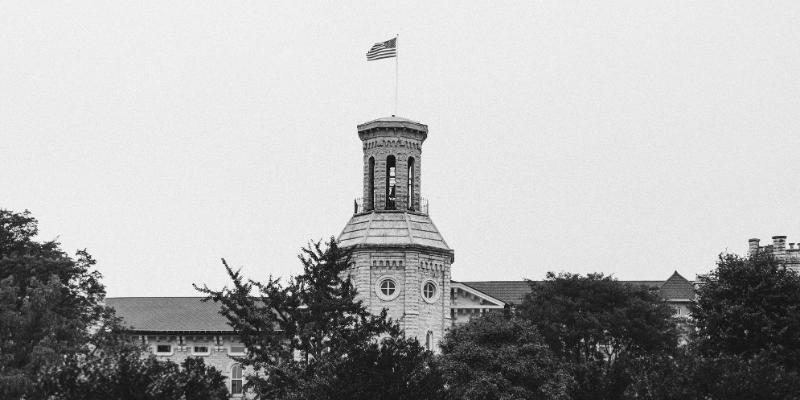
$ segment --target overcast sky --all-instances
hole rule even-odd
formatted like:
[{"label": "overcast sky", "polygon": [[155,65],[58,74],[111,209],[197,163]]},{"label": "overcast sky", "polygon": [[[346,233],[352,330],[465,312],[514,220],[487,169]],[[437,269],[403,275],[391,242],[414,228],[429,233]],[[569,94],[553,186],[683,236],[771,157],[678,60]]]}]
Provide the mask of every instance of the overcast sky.
[{"label": "overcast sky", "polygon": [[395,60],[365,62],[365,52],[375,43],[399,35],[399,115],[429,124],[421,192],[430,200],[430,215],[456,254],[451,274],[456,281],[542,279],[546,271],[603,272],[628,280],[661,280],[677,270],[690,279],[711,269],[720,251],[745,252],[748,238],[788,235],[788,242],[800,242],[800,1],[460,2],[246,2],[187,1],[0,2],[0,207],[20,211],[28,208],[40,220],[41,239],[58,238],[69,252],[86,247],[98,260],[110,296],[194,296],[191,283],[225,284],[221,256],[253,278],[298,274],[297,252],[309,240],[338,235],[352,214],[352,199],[362,194],[362,155],[355,125],[393,113]]}]

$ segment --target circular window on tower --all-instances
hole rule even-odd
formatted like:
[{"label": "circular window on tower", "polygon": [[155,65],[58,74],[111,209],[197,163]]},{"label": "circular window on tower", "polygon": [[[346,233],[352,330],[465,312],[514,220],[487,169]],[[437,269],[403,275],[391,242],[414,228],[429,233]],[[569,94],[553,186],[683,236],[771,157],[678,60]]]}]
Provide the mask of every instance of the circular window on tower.
[{"label": "circular window on tower", "polygon": [[423,298],[426,302],[431,303],[435,302],[438,298],[439,294],[438,286],[435,281],[431,280],[427,280],[422,283],[421,288],[421,293]]},{"label": "circular window on tower", "polygon": [[393,277],[389,276],[382,276],[376,281],[375,288],[375,292],[380,299],[387,301],[392,300],[398,296],[400,291],[397,283]]}]

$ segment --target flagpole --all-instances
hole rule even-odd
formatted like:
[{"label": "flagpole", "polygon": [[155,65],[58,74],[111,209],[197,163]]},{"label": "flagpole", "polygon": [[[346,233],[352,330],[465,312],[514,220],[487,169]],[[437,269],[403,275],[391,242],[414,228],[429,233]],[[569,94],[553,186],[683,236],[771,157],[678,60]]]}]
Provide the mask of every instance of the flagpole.
[{"label": "flagpole", "polygon": [[395,61],[396,59],[396,76],[395,105],[395,110],[394,115],[397,116],[398,100],[399,73],[399,34],[396,34],[395,48],[396,54]]}]

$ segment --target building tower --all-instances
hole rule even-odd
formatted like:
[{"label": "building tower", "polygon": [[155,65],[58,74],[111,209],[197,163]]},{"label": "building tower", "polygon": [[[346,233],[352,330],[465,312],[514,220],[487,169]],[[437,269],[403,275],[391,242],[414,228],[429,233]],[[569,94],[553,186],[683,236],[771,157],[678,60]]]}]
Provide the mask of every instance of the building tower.
[{"label": "building tower", "polygon": [[351,274],[360,297],[371,313],[378,313],[385,307],[391,318],[399,322],[408,337],[417,337],[421,344],[435,351],[446,330],[451,326],[450,303],[450,270],[454,255],[428,215],[428,203],[421,195],[421,147],[427,137],[428,127],[421,123],[393,116],[371,121],[357,126],[363,150],[363,197],[355,202],[354,214],[338,238],[340,247],[352,248],[354,265]]}]

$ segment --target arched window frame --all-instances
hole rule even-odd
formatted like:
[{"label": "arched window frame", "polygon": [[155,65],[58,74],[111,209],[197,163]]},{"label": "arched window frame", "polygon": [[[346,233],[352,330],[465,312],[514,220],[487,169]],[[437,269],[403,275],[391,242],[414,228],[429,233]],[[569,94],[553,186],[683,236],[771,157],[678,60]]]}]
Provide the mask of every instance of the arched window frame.
[{"label": "arched window frame", "polygon": [[415,210],[415,197],[414,188],[416,172],[415,171],[415,161],[414,157],[409,157],[408,162],[408,174],[407,181],[408,179],[407,188],[407,209],[413,211]]},{"label": "arched window frame", "polygon": [[368,210],[374,210],[375,206],[375,158],[371,156],[368,162],[368,186],[368,198],[367,202],[368,206]]},{"label": "arched window frame", "polygon": [[243,369],[241,364],[235,363],[231,365],[230,372],[231,370],[230,379],[230,384],[231,394],[235,396],[242,395],[243,393],[243,386],[244,382],[243,375]]},{"label": "arched window frame", "polygon": [[396,180],[397,176],[396,169],[396,157],[393,155],[388,155],[386,161],[386,182],[385,209],[388,210],[392,210],[396,209]]}]

